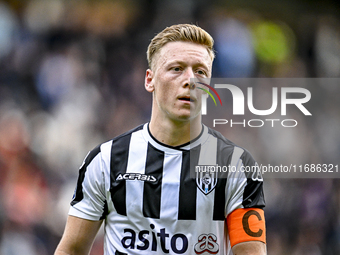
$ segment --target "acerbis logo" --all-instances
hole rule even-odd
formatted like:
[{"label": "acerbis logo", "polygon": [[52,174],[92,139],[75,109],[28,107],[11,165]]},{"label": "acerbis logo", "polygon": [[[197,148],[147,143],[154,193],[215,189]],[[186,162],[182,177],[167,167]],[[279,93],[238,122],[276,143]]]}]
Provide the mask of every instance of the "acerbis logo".
[{"label": "acerbis logo", "polygon": [[127,173],[123,174],[119,174],[116,179],[116,181],[125,180],[136,180],[152,182],[156,182],[157,180],[154,176],[150,175],[135,173]]},{"label": "acerbis logo", "polygon": [[217,254],[219,251],[219,246],[217,242],[217,238],[214,234],[210,233],[211,234],[201,234],[198,238],[198,243],[195,244],[194,249],[195,253],[198,254]]},{"label": "acerbis logo", "polygon": [[159,239],[160,246],[163,253],[169,253],[171,248],[172,252],[176,254],[182,254],[186,252],[188,248],[188,239],[184,234],[180,233],[175,234],[171,237],[169,233],[167,233],[165,228],[160,229],[158,233],[152,231],[155,227],[154,224],[150,224],[150,227],[152,230],[142,230],[137,233],[137,232],[132,229],[127,228],[123,230],[126,235],[122,238],[121,243],[125,249],[150,250],[148,251],[156,252],[156,254],[161,254],[158,252],[158,241]]}]

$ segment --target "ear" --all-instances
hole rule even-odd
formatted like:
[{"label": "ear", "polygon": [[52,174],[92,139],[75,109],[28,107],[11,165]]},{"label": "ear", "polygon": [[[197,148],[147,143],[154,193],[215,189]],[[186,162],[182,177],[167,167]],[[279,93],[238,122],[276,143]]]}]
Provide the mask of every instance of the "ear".
[{"label": "ear", "polygon": [[147,69],[146,71],[145,80],[145,88],[148,92],[152,93],[154,91],[153,76],[153,71],[151,69]]}]

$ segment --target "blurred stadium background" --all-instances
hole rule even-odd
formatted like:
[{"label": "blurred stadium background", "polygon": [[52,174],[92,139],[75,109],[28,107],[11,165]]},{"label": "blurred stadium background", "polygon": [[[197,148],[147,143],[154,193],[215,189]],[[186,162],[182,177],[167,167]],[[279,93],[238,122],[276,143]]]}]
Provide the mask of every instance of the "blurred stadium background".
[{"label": "blurred stadium background", "polygon": [[[43,255],[52,254],[62,234],[79,167],[86,153],[98,144],[149,120],[150,115],[151,97],[144,89],[144,77],[147,64],[145,51],[150,39],[167,25],[186,22],[200,25],[212,34],[216,42],[217,58],[214,64],[214,77],[340,77],[340,2],[328,0],[269,1],[169,0],[111,0],[9,0],[0,2],[0,255]],[[265,184],[268,245],[268,254],[319,255],[340,255],[340,182],[336,179],[270,179]],[[282,162],[277,158],[284,153],[286,161],[290,156],[302,163],[339,163],[340,151],[340,109],[339,104],[340,86],[331,85],[313,89],[313,109],[319,112],[321,120],[315,126],[301,118],[299,133],[288,131],[281,133],[275,149],[265,141],[264,132],[245,129],[235,129],[229,132],[231,140],[249,149],[260,162]],[[102,232],[94,244],[92,255],[102,254]],[[299,141],[298,153],[291,154],[290,150]]]}]

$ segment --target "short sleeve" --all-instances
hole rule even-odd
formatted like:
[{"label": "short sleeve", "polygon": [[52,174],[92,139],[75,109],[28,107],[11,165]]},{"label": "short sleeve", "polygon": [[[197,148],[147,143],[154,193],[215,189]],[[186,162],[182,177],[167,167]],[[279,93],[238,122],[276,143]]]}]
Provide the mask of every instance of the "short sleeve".
[{"label": "short sleeve", "polygon": [[243,208],[264,208],[265,204],[264,196],[263,191],[263,179],[259,171],[258,165],[249,152],[239,147],[235,147],[232,157],[230,165],[230,171],[228,175],[226,190],[226,217],[232,212],[236,209]]},{"label": "short sleeve", "polygon": [[71,204],[69,215],[90,220],[98,220],[102,219],[105,214],[106,203],[105,188],[104,175],[102,169],[102,164],[101,157],[100,146],[96,147],[96,148],[89,152],[79,170],[79,174],[75,191]]}]

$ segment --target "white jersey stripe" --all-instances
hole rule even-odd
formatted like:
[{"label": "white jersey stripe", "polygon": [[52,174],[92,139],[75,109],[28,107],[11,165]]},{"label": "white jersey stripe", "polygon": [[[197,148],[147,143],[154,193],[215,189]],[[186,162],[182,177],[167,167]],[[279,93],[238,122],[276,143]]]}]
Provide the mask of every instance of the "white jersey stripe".
[{"label": "white jersey stripe", "polygon": [[[148,144],[144,142],[142,135],[142,131],[139,131],[132,134],[130,144],[128,161],[126,173],[139,174],[144,174],[145,170],[146,159],[147,153],[147,148]],[[144,182],[133,179],[134,180],[126,180],[126,205],[127,214],[134,218],[134,217],[138,218],[143,217],[143,192]]]},{"label": "white jersey stripe", "polygon": [[164,163],[163,177],[162,182],[161,208],[161,218],[171,218],[177,221],[178,215],[178,210],[166,210],[166,208],[178,208],[179,195],[180,172],[182,161],[182,153],[175,155],[169,154],[165,154]]},{"label": "white jersey stripe", "polygon": [[244,152],[243,148],[238,147],[234,147],[234,149],[230,166],[234,170],[229,172],[226,188],[226,200],[228,201],[226,211],[226,215],[227,215],[237,208],[243,208],[242,204],[243,194],[242,190],[244,190],[245,186],[247,183],[247,179],[244,172],[240,171],[241,168],[243,164],[241,157]]},{"label": "white jersey stripe", "polygon": [[[203,222],[209,219],[213,219],[214,199],[215,193],[215,189],[212,189],[212,191],[206,191],[207,195],[201,191],[199,187],[197,187],[197,200],[196,204],[197,208],[196,210],[197,214],[196,219],[199,222]],[[206,165],[215,166],[217,157],[216,158],[217,150],[217,140],[214,136],[208,141],[201,145],[201,150],[199,159],[198,164],[201,165]],[[204,188],[209,188],[207,183],[212,183],[218,180],[212,180],[214,174],[206,173],[201,173],[200,185]],[[203,224],[197,225],[197,231],[201,233],[209,234],[207,227]],[[206,180],[203,176],[207,175]],[[216,229],[212,230],[215,234]],[[200,206],[204,203],[204,207]],[[212,231],[211,227],[209,231]],[[217,225],[213,226],[216,227]]]}]

